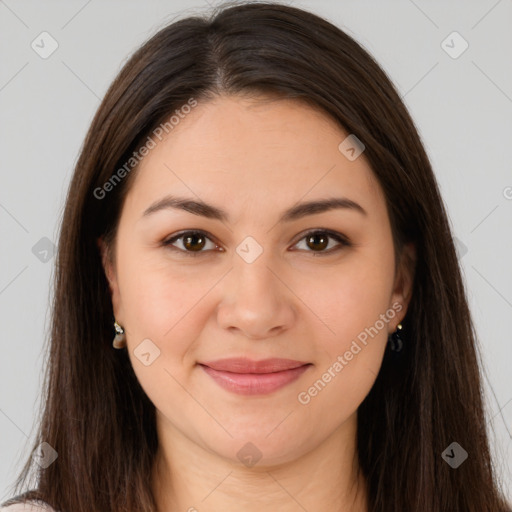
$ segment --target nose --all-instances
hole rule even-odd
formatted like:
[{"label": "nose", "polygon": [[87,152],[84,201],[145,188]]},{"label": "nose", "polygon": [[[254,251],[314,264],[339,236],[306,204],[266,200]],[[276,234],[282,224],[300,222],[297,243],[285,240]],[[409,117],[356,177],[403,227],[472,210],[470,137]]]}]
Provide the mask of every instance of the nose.
[{"label": "nose", "polygon": [[222,298],[217,308],[217,320],[220,327],[233,332],[238,332],[250,339],[263,339],[275,336],[289,329],[293,324],[296,318],[296,304],[297,298],[287,285],[283,271],[265,252],[250,264],[236,254],[234,256],[232,269],[223,281]]}]

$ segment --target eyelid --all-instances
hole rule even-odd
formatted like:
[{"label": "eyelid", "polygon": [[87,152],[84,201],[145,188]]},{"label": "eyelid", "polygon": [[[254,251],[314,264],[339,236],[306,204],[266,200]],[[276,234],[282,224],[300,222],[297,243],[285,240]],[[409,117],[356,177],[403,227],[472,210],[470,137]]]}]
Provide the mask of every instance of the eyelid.
[{"label": "eyelid", "polygon": [[349,238],[343,234],[339,232],[326,228],[312,228],[314,229],[309,229],[302,233],[298,235],[296,242],[292,245],[297,245],[301,241],[308,236],[313,235],[317,233],[326,234],[330,238],[335,240],[339,244],[337,247],[324,251],[305,251],[314,254],[321,255],[325,254],[326,255],[336,251],[340,246],[343,247],[344,246],[348,247],[353,245]]},{"label": "eyelid", "polygon": [[221,249],[221,253],[225,250],[216,242],[214,237],[207,231],[200,229],[186,229],[188,230],[183,230],[167,238],[162,241],[162,245],[172,250],[176,251],[185,255],[196,256],[207,254],[212,250],[190,251],[186,251],[173,246],[172,243],[173,243],[182,238],[187,234],[195,234],[202,235],[216,245],[216,249]]},{"label": "eyelid", "polygon": [[[317,233],[321,233],[326,235],[337,242],[337,246],[328,250],[320,251],[303,251],[311,253],[314,256],[319,256],[328,255],[338,251],[344,247],[350,247],[354,245],[347,236],[339,232],[326,228],[319,227],[306,230],[298,235],[292,247],[296,245],[309,235],[313,235]],[[208,254],[213,250],[188,251],[174,247],[172,244],[187,234],[197,234],[202,235],[216,245],[216,249],[220,249],[220,253],[225,251],[209,232],[201,229],[190,229],[183,230],[165,239],[161,244],[169,249],[183,254],[187,256],[198,256]],[[292,249],[295,251],[298,249]]]}]

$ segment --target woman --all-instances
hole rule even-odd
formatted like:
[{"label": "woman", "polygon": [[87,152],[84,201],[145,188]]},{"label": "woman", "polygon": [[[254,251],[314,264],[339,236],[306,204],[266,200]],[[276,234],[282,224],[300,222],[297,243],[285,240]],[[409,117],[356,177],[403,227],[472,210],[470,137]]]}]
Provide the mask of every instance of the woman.
[{"label": "woman", "polygon": [[[323,19],[299,9],[269,2],[222,7],[211,19],[187,18],[164,28],[133,55],[109,89],[89,129],[70,187],[60,235],[46,399],[35,453],[16,482],[16,498],[5,503],[7,512],[20,510],[14,502],[65,512],[254,510],[403,511],[507,511],[489,455],[473,329],[449,224],[432,170],[413,123],[391,82],[371,57],[349,36]],[[38,481],[31,489],[26,482],[34,465]]]}]

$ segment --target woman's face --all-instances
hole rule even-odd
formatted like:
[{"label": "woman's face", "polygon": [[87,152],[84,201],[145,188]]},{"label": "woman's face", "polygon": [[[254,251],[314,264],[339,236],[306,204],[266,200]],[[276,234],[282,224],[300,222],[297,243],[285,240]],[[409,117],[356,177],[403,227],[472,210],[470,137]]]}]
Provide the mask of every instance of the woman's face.
[{"label": "woman's face", "polygon": [[[392,237],[384,196],[358,146],[352,152],[346,134],[327,116],[295,100],[257,101],[225,96],[196,106],[144,157],[125,200],[116,237],[115,262],[105,261],[117,321],[125,328],[130,361],[143,388],[156,407],[159,431],[231,460],[263,457],[258,464],[287,462],[315,448],[347,422],[355,420],[357,409],[372,387],[380,367],[387,339],[405,315],[411,280],[406,270],[396,273]],[[305,203],[341,200],[336,207],[304,207]],[[272,362],[257,369],[249,363],[278,358],[295,362]],[[230,358],[245,359],[227,366],[213,362]]]}]

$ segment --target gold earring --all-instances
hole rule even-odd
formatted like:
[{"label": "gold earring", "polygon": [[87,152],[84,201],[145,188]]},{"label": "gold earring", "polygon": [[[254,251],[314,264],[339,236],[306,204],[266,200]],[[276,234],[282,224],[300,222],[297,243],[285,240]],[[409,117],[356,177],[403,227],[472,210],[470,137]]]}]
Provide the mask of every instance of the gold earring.
[{"label": "gold earring", "polygon": [[126,347],[126,335],[124,330],[115,320],[114,324],[114,328],[115,326],[116,333],[115,337],[113,341],[113,347],[117,349],[121,349],[125,347]]}]

